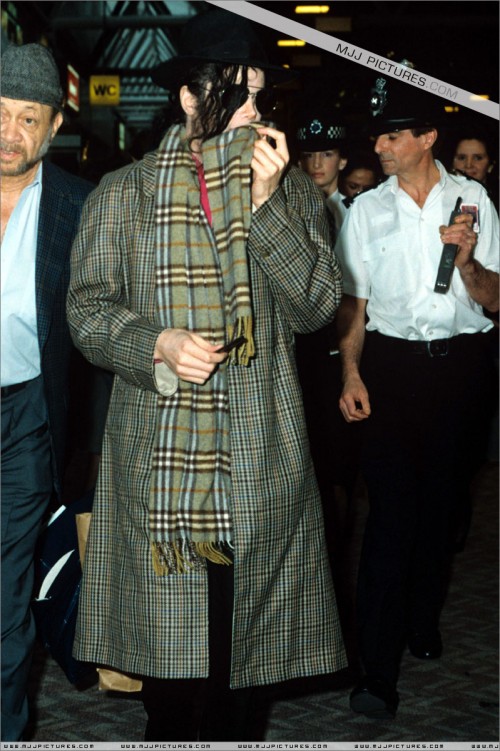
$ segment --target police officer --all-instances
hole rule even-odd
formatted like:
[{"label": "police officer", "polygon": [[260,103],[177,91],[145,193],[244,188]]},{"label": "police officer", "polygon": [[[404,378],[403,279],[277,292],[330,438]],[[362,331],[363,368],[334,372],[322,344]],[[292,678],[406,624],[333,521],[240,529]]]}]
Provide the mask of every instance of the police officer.
[{"label": "police officer", "polygon": [[[375,138],[375,150],[387,180],[376,188],[358,196],[350,209],[335,248],[344,273],[344,295],[337,317],[344,384],[339,406],[347,422],[363,424],[362,472],[367,486],[370,506],[359,569],[357,608],[360,652],[365,676],[351,694],[351,709],[371,717],[393,717],[398,706],[397,682],[401,652],[406,642],[412,654],[419,659],[439,659],[443,648],[438,622],[444,594],[453,506],[461,487],[470,480],[475,439],[482,426],[493,384],[488,332],[494,327],[482,310],[498,311],[498,217],[484,188],[473,180],[448,174],[433,154],[443,102],[411,85],[378,78],[371,93],[371,133]],[[458,246],[449,290],[434,291],[444,243]],[[479,225],[474,232],[471,215],[462,212],[450,225],[449,216],[457,204],[478,207]]]}]

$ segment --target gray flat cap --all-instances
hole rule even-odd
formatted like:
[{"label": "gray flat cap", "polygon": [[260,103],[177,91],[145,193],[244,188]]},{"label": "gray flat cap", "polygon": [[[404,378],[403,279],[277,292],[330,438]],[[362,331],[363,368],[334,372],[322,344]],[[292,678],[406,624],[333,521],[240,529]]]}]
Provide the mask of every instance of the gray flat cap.
[{"label": "gray flat cap", "polygon": [[1,59],[2,76],[1,81],[1,95],[11,99],[35,102],[51,106],[63,113],[64,96],[57,67],[51,52],[45,47],[39,44],[32,43],[20,46],[10,45],[5,51]]}]

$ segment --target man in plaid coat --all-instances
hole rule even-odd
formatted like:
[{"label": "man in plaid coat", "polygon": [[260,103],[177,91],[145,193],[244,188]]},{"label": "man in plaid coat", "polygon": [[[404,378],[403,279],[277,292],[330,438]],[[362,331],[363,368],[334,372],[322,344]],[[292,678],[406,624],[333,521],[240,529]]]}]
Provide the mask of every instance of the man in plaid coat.
[{"label": "man in plaid coat", "polygon": [[341,275],[331,249],[321,194],[303,173],[289,166],[285,135],[272,126],[259,127],[266,79],[279,80],[285,71],[270,66],[249,23],[219,9],[191,20],[185,28],[180,56],[159,66],[153,79],[173,92],[179,116],[154,154],[105,178],[86,208],[73,252],[68,314],[74,342],[91,361],[116,372],[105,435],[101,467],[85,563],[74,656],[141,676],[147,719],[146,740],[252,740],[248,718],[250,687],[338,670],[346,665],[325,546],[321,507],[308,446],[294,356],[294,332],[316,330],[333,318],[341,292]]}]

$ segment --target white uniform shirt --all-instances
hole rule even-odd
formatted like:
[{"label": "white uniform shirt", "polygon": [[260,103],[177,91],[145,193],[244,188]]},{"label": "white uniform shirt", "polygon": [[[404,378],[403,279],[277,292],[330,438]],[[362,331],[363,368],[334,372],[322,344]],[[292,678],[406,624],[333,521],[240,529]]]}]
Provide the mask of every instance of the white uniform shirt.
[{"label": "white uniform shirt", "polygon": [[378,187],[358,196],[351,206],[335,247],[344,275],[344,293],[367,300],[368,330],[376,330],[385,335],[413,340],[429,340],[446,338],[464,333],[487,331],[494,324],[482,314],[482,308],[470,298],[456,268],[453,273],[450,288],[446,294],[433,292],[443,246],[439,233],[439,226],[447,224],[459,196],[465,204],[479,204],[480,229],[474,257],[486,268],[499,271],[499,219],[494,207],[481,184],[461,176],[449,175],[440,163],[436,161],[440,174],[440,182],[434,186],[422,208],[399,186],[397,176],[392,176]]},{"label": "white uniform shirt", "polygon": [[39,210],[42,188],[42,162],[32,183],[25,187],[8,221],[2,244],[1,263],[1,296],[2,314],[1,337],[1,385],[5,386],[33,379],[39,375],[41,371],[37,326],[35,271]]},{"label": "white uniform shirt", "polygon": [[345,197],[338,189],[336,191],[328,196],[326,200],[326,205],[333,215],[335,220],[335,225],[337,233],[339,232],[342,226],[343,222],[348,210],[346,206],[342,203]]}]

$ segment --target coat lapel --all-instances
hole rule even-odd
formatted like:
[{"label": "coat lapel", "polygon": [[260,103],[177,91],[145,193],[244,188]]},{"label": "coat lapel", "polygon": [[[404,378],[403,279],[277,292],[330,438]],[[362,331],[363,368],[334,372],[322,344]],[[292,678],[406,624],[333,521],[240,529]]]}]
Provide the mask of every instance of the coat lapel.
[{"label": "coat lapel", "polygon": [[61,279],[68,269],[70,249],[74,232],[74,210],[67,186],[59,171],[49,163],[43,162],[42,187],[37,242],[35,279],[36,285],[37,320],[40,351],[42,352],[49,333],[54,305],[65,303],[58,299]]}]

